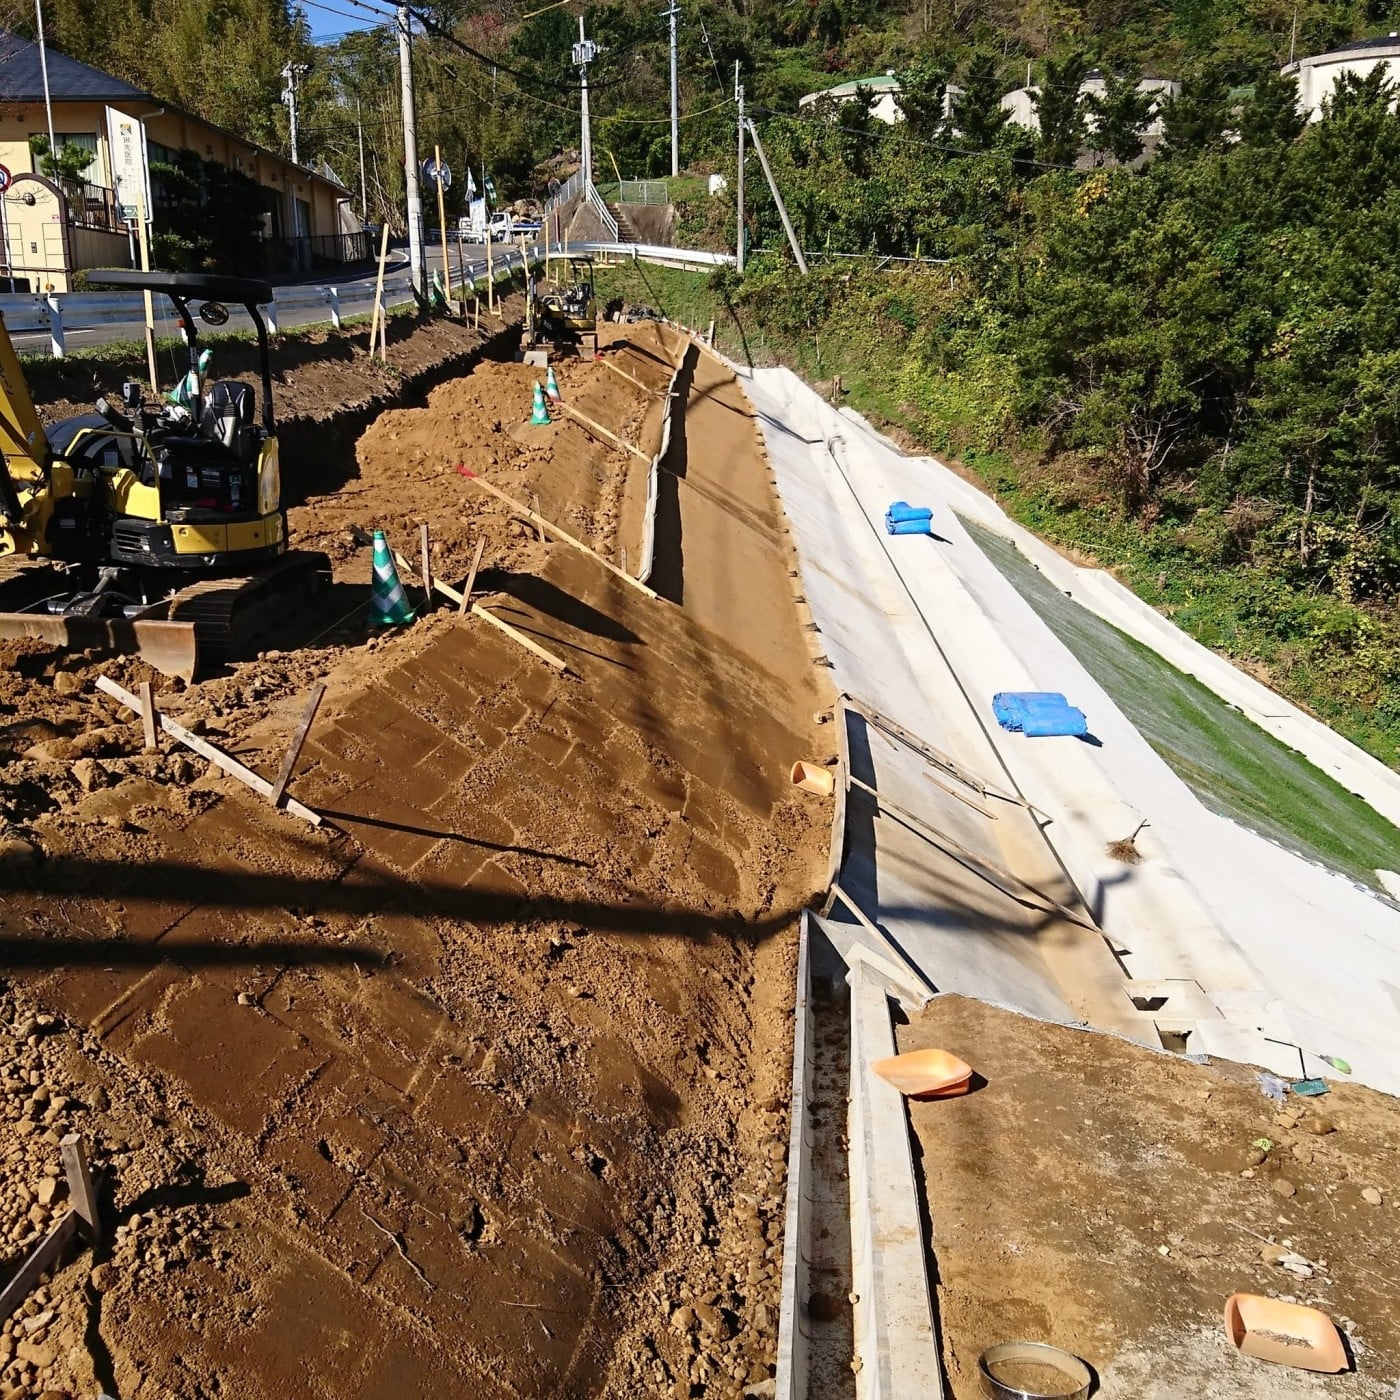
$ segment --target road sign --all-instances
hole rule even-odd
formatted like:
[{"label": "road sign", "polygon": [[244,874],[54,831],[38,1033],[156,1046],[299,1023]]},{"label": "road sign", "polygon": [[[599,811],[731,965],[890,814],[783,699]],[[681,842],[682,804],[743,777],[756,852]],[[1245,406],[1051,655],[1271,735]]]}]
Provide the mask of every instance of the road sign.
[{"label": "road sign", "polygon": [[[435,159],[429,158],[423,162],[422,170],[425,180],[436,185],[439,179],[439,167]],[[440,171],[442,188],[445,190],[451,187],[452,175],[450,168],[445,161],[441,163]]]},{"label": "road sign", "polygon": [[0,193],[7,189],[11,181],[11,173],[7,167],[0,165]]}]

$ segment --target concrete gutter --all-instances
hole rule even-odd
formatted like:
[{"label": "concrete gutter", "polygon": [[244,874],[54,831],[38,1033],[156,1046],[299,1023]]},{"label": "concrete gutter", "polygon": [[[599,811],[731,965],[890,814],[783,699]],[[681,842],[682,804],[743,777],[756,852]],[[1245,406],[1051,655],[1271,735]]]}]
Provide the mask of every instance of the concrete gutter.
[{"label": "concrete gutter", "polygon": [[889,983],[862,960],[855,961],[847,978],[851,992],[851,1085],[849,1119],[852,1257],[857,1400],[924,1400],[945,1395],[912,1156],[906,1110],[899,1092],[870,1071],[870,1062],[896,1053]]},{"label": "concrete gutter", "polygon": [[659,491],[659,473],[661,464],[669,452],[674,424],[679,421],[683,428],[686,405],[677,401],[675,387],[685,365],[687,356],[696,353],[688,344],[667,385],[659,448],[650,461],[641,551],[636,577],[643,583],[649,581],[654,565],[655,539],[655,520]]},{"label": "concrete gutter", "polygon": [[780,1400],[806,1400],[808,1392],[808,1342],[805,1322],[806,1304],[812,1290],[808,1266],[810,1230],[810,1178],[811,1158],[807,1113],[812,1085],[812,1071],[809,1050],[812,1038],[811,993],[811,915],[804,910],[800,927],[794,1022],[786,1205],[783,1239],[782,1280],[775,1396]]}]

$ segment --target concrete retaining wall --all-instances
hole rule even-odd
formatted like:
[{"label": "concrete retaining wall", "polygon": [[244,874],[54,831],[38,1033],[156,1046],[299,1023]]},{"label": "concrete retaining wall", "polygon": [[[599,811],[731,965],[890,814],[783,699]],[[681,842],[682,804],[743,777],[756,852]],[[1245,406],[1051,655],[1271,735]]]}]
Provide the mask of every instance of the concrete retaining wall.
[{"label": "concrete retaining wall", "polygon": [[660,467],[670,448],[674,422],[678,421],[683,425],[686,406],[676,396],[675,390],[677,381],[684,367],[686,355],[694,353],[693,347],[687,345],[666,387],[667,396],[663,418],[660,444],[650,463],[642,542],[637,578],[644,583],[649,580],[654,566],[655,540],[655,519],[658,499]]},{"label": "concrete retaining wall", "polygon": [[[939,491],[958,512],[1010,540],[1054,585],[1090,611],[1147,647],[1242,712],[1257,725],[1299,753],[1400,828],[1400,775],[1220,656],[1193,639],[1104,570],[1080,568],[1009,517],[994,500],[932,458],[918,458],[919,464],[936,477]],[[841,412],[896,451],[901,450],[848,408]]]}]

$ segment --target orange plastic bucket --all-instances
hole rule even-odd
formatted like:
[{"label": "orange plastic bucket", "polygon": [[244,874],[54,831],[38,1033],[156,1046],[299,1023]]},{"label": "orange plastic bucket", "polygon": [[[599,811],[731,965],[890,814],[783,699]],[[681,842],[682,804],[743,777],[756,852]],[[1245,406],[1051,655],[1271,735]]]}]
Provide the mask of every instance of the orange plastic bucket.
[{"label": "orange plastic bucket", "polygon": [[927,1048],[873,1061],[871,1070],[904,1095],[913,1098],[946,1098],[968,1093],[973,1068],[949,1051]]}]

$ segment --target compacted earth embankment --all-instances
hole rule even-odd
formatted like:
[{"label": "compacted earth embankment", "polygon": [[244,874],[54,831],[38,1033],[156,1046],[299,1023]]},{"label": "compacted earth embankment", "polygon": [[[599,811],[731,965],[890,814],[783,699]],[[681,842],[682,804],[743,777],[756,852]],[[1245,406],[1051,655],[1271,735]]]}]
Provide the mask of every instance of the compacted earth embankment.
[{"label": "compacted earth embankment", "polygon": [[[0,1034],[9,1040],[0,1104],[11,1144],[0,1172],[0,1222],[13,1264],[63,1207],[57,1140],[79,1130],[100,1172],[110,1236],[34,1293],[0,1333],[0,1393],[118,1396],[740,1395],[770,1378],[775,1357],[795,920],[823,876],[831,810],[788,784],[793,759],[823,755],[819,716],[830,700],[791,592],[789,548],[748,406],[727,372],[659,327],[631,326],[605,334],[605,355],[628,374],[572,360],[556,368],[565,400],[642,457],[558,414],[550,426],[528,425],[534,371],[509,361],[510,344],[435,325],[390,350],[418,370],[401,392],[354,351],[285,372],[283,457],[295,544],[330,554],[336,579],[314,617],[289,616],[285,644],[189,688],[152,675],[138,662],[7,644],[1,685]],[[144,752],[140,723],[93,687],[104,672],[131,689],[151,678],[173,718],[272,777],[313,685],[328,686],[290,790],[326,820],[314,829],[176,746]],[[519,636],[447,604],[402,629],[368,632],[369,528],[414,558],[426,522],[433,575],[459,587],[485,538],[474,599]],[[472,472],[631,571],[639,558],[648,469],[674,371],[683,406],[663,468],[657,566],[665,597],[648,596],[473,484]],[[523,636],[565,663],[562,672],[519,643]]]}]

